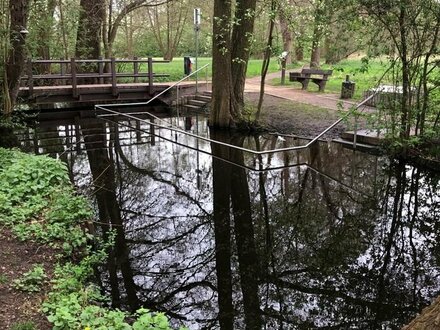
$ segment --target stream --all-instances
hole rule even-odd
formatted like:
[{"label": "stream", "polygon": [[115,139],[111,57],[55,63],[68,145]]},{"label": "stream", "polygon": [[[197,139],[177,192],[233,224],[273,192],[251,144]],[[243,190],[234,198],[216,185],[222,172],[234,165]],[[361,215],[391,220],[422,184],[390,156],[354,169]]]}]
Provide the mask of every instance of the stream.
[{"label": "stream", "polygon": [[[58,157],[66,163],[72,181],[80,192],[90,197],[96,211],[96,234],[107,237],[110,229],[115,231],[115,245],[105,265],[99,269],[99,284],[111,300],[112,307],[135,310],[142,306],[152,310],[166,312],[174,325],[185,325],[193,329],[399,329],[413,318],[440,293],[440,216],[439,175],[383,156],[350,149],[338,143],[321,141],[306,149],[264,153],[258,152],[304,145],[309,141],[298,138],[266,134],[250,135],[210,130],[203,114],[168,118],[164,113],[162,120],[142,114],[142,120],[129,120],[125,117],[75,118],[43,121],[21,133],[22,148]],[[193,134],[220,142],[195,138]]]}]

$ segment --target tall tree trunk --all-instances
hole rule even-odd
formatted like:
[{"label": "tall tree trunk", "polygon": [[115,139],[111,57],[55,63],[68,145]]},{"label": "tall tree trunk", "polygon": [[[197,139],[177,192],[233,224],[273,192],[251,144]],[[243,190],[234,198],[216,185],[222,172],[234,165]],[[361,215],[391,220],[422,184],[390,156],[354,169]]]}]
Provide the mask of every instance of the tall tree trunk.
[{"label": "tall tree trunk", "polygon": [[60,21],[63,44],[63,50],[65,59],[68,59],[69,55],[67,54],[69,54],[68,50],[69,50],[67,38],[66,24],[64,14],[64,8],[62,2],[62,0],[58,0],[58,4],[59,12],[60,18],[59,16]]},{"label": "tall tree trunk", "polygon": [[[272,52],[273,37],[273,33],[275,25],[275,23],[273,16],[270,21],[269,32],[268,39],[264,55],[261,78],[260,91],[258,106],[255,120],[258,121],[260,117],[264,96],[265,86],[265,81],[269,66]],[[271,5],[271,12],[274,13],[276,9],[276,1],[272,0]]]},{"label": "tall tree trunk", "polygon": [[214,4],[213,38],[212,61],[212,98],[213,98],[210,116],[210,126],[229,127],[232,123],[233,119],[230,112],[232,87],[231,58],[231,33],[230,22],[232,7],[230,0],[221,1],[216,0]]},{"label": "tall tree trunk", "polygon": [[16,101],[19,89],[20,79],[24,66],[26,57],[25,40],[26,34],[22,32],[26,29],[30,0],[13,0],[9,1],[10,21],[10,47],[6,64],[4,85],[8,87],[8,99],[3,110],[5,115],[8,116],[11,114]]},{"label": "tall tree trunk", "polygon": [[320,65],[320,43],[323,33],[323,22],[325,19],[325,15],[326,15],[324,7],[325,3],[325,0],[318,0],[315,5],[314,14],[312,45],[310,63],[310,68],[318,68]]},{"label": "tall tree trunk", "polygon": [[247,68],[250,53],[250,49],[254,24],[256,4],[256,0],[242,0],[236,2],[235,17],[235,21],[239,22],[239,24],[235,24],[232,33],[232,71],[233,93],[232,111],[235,118],[239,116],[242,108],[244,105],[244,91]]},{"label": "tall tree trunk", "polygon": [[401,44],[401,50],[400,55],[402,63],[402,85],[401,108],[401,120],[400,137],[404,139],[408,139],[410,134],[411,123],[409,102],[411,90],[410,81],[410,70],[409,66],[407,45],[406,16],[406,1],[403,1],[400,6],[400,12],[399,21]]},{"label": "tall tree trunk", "polygon": [[[76,47],[75,56],[76,58],[89,59],[98,59],[101,54],[102,26],[103,26],[105,14],[105,0],[81,0],[80,4],[81,8],[78,26]],[[88,64],[76,69],[80,72],[97,72],[99,68],[95,65]],[[83,78],[78,80],[80,84],[94,81],[94,79],[89,79]]]},{"label": "tall tree trunk", "polygon": [[[231,0],[215,0],[214,5],[213,46],[213,95],[213,100],[211,110],[210,125],[226,128],[232,126],[240,119],[242,109],[244,105],[244,91],[247,65],[249,58],[249,51],[255,16],[256,0],[246,0],[236,1],[235,8],[234,22],[239,22],[236,24],[232,24],[231,20],[232,8]],[[231,25],[233,26],[233,30],[231,34]]]},{"label": "tall tree trunk", "polygon": [[[34,22],[37,26],[37,50],[38,58],[45,60],[49,60],[51,57],[51,52],[50,45],[52,38],[54,18],[55,9],[56,5],[56,0],[50,0],[46,1],[42,1],[36,2],[35,0],[33,5],[36,17]],[[43,73],[50,73],[50,64],[42,64],[40,72]]]},{"label": "tall tree trunk", "polygon": [[289,22],[283,9],[279,7],[279,21],[280,27],[283,43],[283,51],[288,52],[286,59],[286,64],[289,65],[292,63],[292,58],[291,54],[292,46],[292,34],[290,30],[289,23]]},{"label": "tall tree trunk", "polygon": [[101,54],[101,31],[105,15],[105,0],[81,0],[80,3],[81,10],[78,25],[76,50],[74,55],[79,58],[92,59],[97,59]]},{"label": "tall tree trunk", "polygon": [[310,64],[310,68],[318,68],[320,64],[320,44],[318,28],[319,27],[315,26],[313,36],[311,53]]}]

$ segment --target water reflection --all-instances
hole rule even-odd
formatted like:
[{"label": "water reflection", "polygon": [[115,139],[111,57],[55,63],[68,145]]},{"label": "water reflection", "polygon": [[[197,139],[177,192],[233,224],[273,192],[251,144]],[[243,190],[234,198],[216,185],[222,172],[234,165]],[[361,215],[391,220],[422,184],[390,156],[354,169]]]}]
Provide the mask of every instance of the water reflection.
[{"label": "water reflection", "polygon": [[[116,244],[100,277],[103,289],[112,295],[114,306],[132,309],[142,306],[168,313],[176,324],[184,323],[195,329],[398,329],[410,319],[439,292],[439,220],[440,205],[438,176],[400,163],[388,163],[387,159],[346,149],[337,144],[321,142],[304,151],[254,156],[240,150],[203,142],[163,129],[154,129],[147,123],[138,123],[112,119],[111,121],[81,122],[82,144],[87,154],[68,153],[66,157],[77,185],[85,190],[93,189],[101,226],[99,231],[105,235],[111,227],[116,230]],[[238,146],[252,147],[257,150],[305,143],[297,139],[279,139],[275,136],[241,136],[224,132],[209,132],[206,123],[192,118],[168,119],[190,131]],[[249,166],[261,171],[248,171]]]}]

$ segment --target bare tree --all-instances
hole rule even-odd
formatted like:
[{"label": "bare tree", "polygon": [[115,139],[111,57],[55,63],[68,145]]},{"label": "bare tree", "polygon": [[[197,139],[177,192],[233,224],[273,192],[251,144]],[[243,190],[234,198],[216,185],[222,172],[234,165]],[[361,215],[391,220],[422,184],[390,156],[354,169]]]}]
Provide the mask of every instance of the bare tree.
[{"label": "bare tree", "polygon": [[120,10],[115,13],[115,8],[119,8],[116,6],[112,0],[108,2],[107,16],[105,20],[102,31],[103,33],[103,40],[105,53],[105,57],[110,58],[113,53],[113,45],[116,39],[118,30],[122,23],[125,17],[130,13],[140,8],[145,7],[153,7],[163,5],[174,0],[135,0],[124,3],[119,6]]},{"label": "bare tree", "polygon": [[[163,9],[157,6],[153,8],[148,8],[147,12],[152,30],[157,43],[163,55],[164,60],[172,60],[176,52],[189,16],[189,10],[188,3],[184,1],[176,1],[165,3],[165,16],[163,13]],[[165,25],[166,29],[162,29]],[[165,22],[162,22],[164,18]]]}]

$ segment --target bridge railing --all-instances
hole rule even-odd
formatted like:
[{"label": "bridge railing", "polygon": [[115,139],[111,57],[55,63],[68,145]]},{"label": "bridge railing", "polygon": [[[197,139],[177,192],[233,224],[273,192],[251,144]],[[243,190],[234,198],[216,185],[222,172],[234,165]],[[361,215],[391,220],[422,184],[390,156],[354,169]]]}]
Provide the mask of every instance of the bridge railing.
[{"label": "bridge railing", "polygon": [[[153,82],[155,78],[164,77],[168,77],[168,74],[158,74],[153,71],[153,63],[167,63],[170,61],[162,60],[156,60],[150,57],[146,59],[140,59],[136,58],[130,59],[117,59],[113,58],[109,59],[78,59],[72,58],[69,60],[62,59],[56,60],[38,60],[28,59],[25,75],[20,78],[29,91],[29,97],[32,97],[35,86],[41,86],[43,81],[43,85],[71,86],[73,96],[78,98],[78,85],[84,85],[111,84],[112,94],[116,96],[118,93],[118,81],[122,78],[132,78],[132,83],[139,83],[140,78],[145,78],[149,88],[149,93],[152,94],[153,90]],[[119,72],[119,64],[132,64],[133,70],[129,72]],[[49,73],[36,74],[33,72],[41,68]],[[141,64],[147,64],[147,71],[141,72]],[[54,81],[48,85],[47,81]],[[35,82],[40,80],[40,84]]]}]

